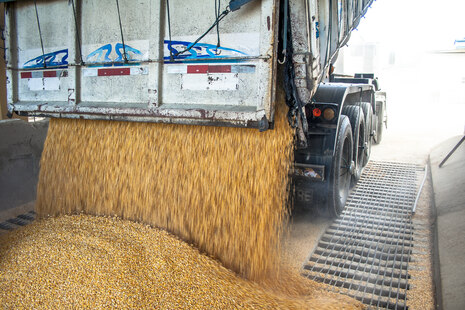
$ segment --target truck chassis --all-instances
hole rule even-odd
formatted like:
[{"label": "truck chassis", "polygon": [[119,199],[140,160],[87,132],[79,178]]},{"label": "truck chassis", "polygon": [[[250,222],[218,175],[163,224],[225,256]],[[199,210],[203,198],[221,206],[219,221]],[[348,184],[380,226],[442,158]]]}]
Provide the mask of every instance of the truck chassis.
[{"label": "truck chassis", "polygon": [[373,74],[357,74],[354,78],[330,76],[332,82],[321,84],[316,93],[311,104],[306,106],[306,113],[309,126],[307,137],[308,145],[304,148],[297,148],[294,155],[295,169],[293,174],[294,194],[294,205],[303,209],[315,205],[320,209],[332,216],[340,215],[345,205],[350,189],[359,179],[363,169],[369,160],[373,143],[380,143],[382,136],[381,134],[386,121],[386,94],[378,90],[378,83]]}]

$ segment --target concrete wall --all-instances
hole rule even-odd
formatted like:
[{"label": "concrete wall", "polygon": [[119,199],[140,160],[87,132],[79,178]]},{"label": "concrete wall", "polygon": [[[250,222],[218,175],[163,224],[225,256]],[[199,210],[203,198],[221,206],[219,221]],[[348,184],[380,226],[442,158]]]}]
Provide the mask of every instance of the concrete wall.
[{"label": "concrete wall", "polygon": [[16,119],[10,120],[0,120],[0,212],[35,200],[39,169],[39,164],[48,128],[48,121],[42,121],[31,123]]},{"label": "concrete wall", "polygon": [[[4,49],[0,48],[0,120],[4,119],[8,119],[7,115],[8,109],[7,111],[6,90],[6,73],[4,53]],[[1,2],[0,7],[0,28],[3,32],[5,19],[4,12],[4,8],[5,4]],[[27,117],[21,117],[15,114],[14,113],[13,118],[24,119],[22,120],[27,120]],[[0,39],[0,47],[4,47],[4,43]]]},{"label": "concrete wall", "polygon": [[[7,110],[6,97],[6,73],[4,55],[4,49],[0,49],[0,120],[2,119],[6,119]],[[0,27],[3,32],[4,26],[4,3],[0,4]],[[2,40],[1,46],[4,47],[4,44]]]}]

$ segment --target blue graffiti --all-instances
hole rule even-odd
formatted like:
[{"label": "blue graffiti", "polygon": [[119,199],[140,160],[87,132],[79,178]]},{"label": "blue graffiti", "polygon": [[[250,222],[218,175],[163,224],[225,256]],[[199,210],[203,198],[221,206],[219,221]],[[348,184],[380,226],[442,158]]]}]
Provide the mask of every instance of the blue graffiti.
[{"label": "blue graffiti", "polygon": [[[86,58],[86,62],[91,63],[110,63],[103,66],[121,65],[124,61],[123,55],[125,50],[127,61],[135,61],[142,60],[142,52],[130,46],[125,44],[123,49],[123,43],[116,43],[115,45],[116,59],[112,60],[110,56],[113,48],[111,44],[107,44],[101,47],[89,54]],[[132,63],[130,65],[136,65],[138,64]]]},{"label": "blue graffiti", "polygon": [[165,40],[164,42],[166,49],[164,58],[165,62],[170,62],[183,61],[203,59],[219,59],[227,57],[247,56],[247,54],[241,51],[235,49],[223,47],[218,47],[212,44],[197,43],[188,51],[184,53],[180,54],[176,56],[176,54],[185,50],[194,44],[192,42],[182,41],[175,41]]},{"label": "blue graffiti", "polygon": [[67,61],[68,55],[68,49],[61,50],[42,55],[28,61],[22,67],[26,69],[39,68],[52,68],[52,67],[56,68],[67,67],[69,62]]},{"label": "blue graffiti", "polygon": [[124,58],[123,57],[124,50],[126,54],[126,57],[128,61],[141,60],[142,56],[142,53],[138,50],[128,45],[125,45],[123,50],[123,46],[120,42],[115,45],[115,49],[118,56],[115,60],[115,62],[123,62]]},{"label": "blue graffiti", "polygon": [[86,58],[86,62],[92,63],[96,63],[111,62],[111,60],[108,55],[110,55],[112,50],[112,44],[108,44],[101,47],[89,54]]}]

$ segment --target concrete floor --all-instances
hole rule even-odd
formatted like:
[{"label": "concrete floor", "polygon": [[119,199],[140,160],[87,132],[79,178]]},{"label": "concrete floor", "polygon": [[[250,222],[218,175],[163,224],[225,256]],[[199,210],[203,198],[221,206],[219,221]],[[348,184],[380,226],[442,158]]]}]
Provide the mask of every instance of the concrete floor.
[{"label": "concrete floor", "polygon": [[294,213],[292,217],[288,234],[284,242],[283,256],[286,263],[295,270],[299,271],[307,260],[315,247],[320,237],[331,223],[332,219],[323,217],[310,210],[304,211],[305,210],[300,210]]},{"label": "concrete floor", "polygon": [[437,219],[437,265],[439,273],[440,287],[438,287],[439,299],[439,303],[442,309],[464,309],[465,305],[465,270],[463,266],[465,254],[465,175],[465,144],[463,142],[440,169],[439,164],[452,149],[460,140],[463,136],[457,136],[447,140],[435,147],[430,156],[434,191],[434,195]]}]

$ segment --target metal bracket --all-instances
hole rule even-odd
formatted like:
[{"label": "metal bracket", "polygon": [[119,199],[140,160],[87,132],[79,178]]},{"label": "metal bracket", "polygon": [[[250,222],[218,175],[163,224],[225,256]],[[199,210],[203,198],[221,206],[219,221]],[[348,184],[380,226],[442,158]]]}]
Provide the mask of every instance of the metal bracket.
[{"label": "metal bracket", "polygon": [[261,132],[265,131],[269,129],[269,123],[266,117],[267,116],[263,116],[261,120],[260,120],[258,125],[259,129],[260,133]]},{"label": "metal bracket", "polygon": [[157,90],[155,89],[148,89],[149,103],[149,108],[156,107],[160,106],[159,105],[158,100]]},{"label": "metal bracket", "polygon": [[230,10],[234,12],[235,11],[241,8],[241,6],[242,6],[248,3],[254,1],[252,0],[232,0],[229,2],[229,6]]},{"label": "metal bracket", "polygon": [[302,120],[300,116],[298,114],[296,117],[296,130],[298,139],[297,142],[297,147],[300,149],[304,149],[308,147],[308,144],[305,132],[304,131],[302,124]]}]

